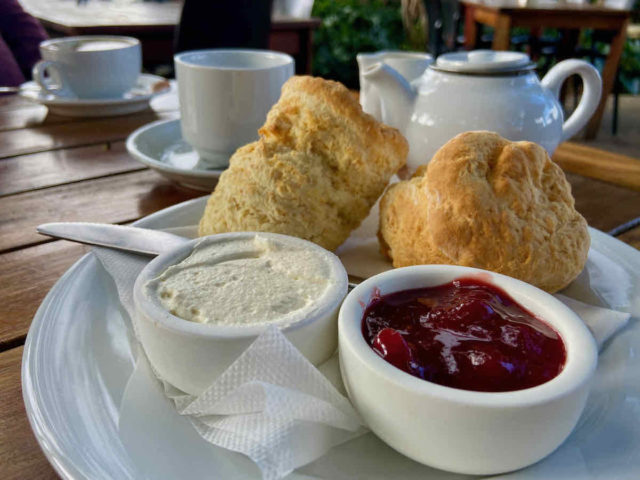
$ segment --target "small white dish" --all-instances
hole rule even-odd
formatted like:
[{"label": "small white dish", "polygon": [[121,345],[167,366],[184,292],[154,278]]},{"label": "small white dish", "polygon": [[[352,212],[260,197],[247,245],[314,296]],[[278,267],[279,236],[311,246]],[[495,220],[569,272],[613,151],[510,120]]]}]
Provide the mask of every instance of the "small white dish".
[{"label": "small white dish", "polygon": [[[339,348],[342,377],[352,403],[370,429],[388,445],[416,461],[440,469],[462,474],[493,475],[526,467],[546,457],[565,441],[576,425],[585,406],[598,357],[596,344],[587,327],[575,313],[549,294],[533,286],[507,276],[472,268],[446,265],[421,265],[387,271],[364,281],[347,296],[339,312]],[[566,360],[562,371],[553,379],[531,388],[505,392],[480,392],[447,387],[423,380],[400,370],[383,359],[367,343],[362,332],[362,316],[373,298],[404,290],[442,285],[462,277],[478,276],[502,289],[526,309],[549,324],[561,335],[566,351]]]},{"label": "small white dish", "polygon": [[126,146],[129,153],[136,159],[174,182],[193,189],[209,192],[213,190],[220,176],[224,169],[209,169],[206,163],[201,162],[198,153],[182,138],[180,119],[171,120],[161,120],[143,126],[133,132],[127,139]]},{"label": "small white dish", "polygon": [[[147,74],[141,74],[137,81],[136,86],[122,96],[113,98],[85,99],[72,96],[55,95],[44,91],[34,82],[26,82],[20,86],[19,95],[28,100],[46,106],[52,114],[63,116],[78,117],[104,117],[124,115],[134,113],[148,108],[150,100],[156,95],[167,93],[170,89],[169,83],[163,77]],[[160,82],[167,82],[164,87]],[[157,88],[158,84],[163,88]]]},{"label": "small white dish", "polygon": [[[293,248],[303,250],[321,263],[325,267],[331,280],[326,289],[310,306],[291,313],[288,317],[288,325],[281,327],[284,334],[312,364],[318,365],[327,360],[337,349],[337,316],[341,303],[347,292],[347,273],[338,257],[314,243],[294,237],[270,233],[239,232],[214,235],[189,241],[155,258],[142,271],[135,282],[133,295],[136,309],[136,330],[150,362],[162,377],[180,389],[192,395],[199,395],[240,356],[261,333],[268,327],[269,323],[246,325],[233,325],[203,324],[183,319],[172,314],[162,305],[157,295],[157,278],[168,268],[179,263],[190,255],[196,246],[200,247],[238,241],[243,250],[247,248],[246,240],[253,240],[257,235],[274,243],[280,248]],[[256,256],[259,250],[252,248],[234,253],[232,258]]]}]

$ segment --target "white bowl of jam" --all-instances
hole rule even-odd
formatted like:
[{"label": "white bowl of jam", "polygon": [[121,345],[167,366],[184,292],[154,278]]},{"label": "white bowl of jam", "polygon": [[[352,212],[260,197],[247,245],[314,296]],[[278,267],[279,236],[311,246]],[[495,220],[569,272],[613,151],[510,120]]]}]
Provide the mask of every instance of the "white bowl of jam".
[{"label": "white bowl of jam", "polygon": [[533,286],[506,276],[473,268],[444,265],[422,265],[391,270],[365,280],[346,297],[339,314],[339,351],[343,379],[351,401],[371,430],[391,447],[417,461],[436,468],[459,473],[483,475],[499,474],[528,466],[550,454],[569,436],[584,409],[591,379],[597,364],[597,348],[591,333],[575,313],[551,295]]}]

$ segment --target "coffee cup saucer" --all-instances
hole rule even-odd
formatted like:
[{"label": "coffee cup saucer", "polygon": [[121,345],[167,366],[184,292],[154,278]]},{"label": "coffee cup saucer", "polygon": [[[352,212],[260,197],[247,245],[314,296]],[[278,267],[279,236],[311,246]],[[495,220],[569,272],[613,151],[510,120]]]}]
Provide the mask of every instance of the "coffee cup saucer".
[{"label": "coffee cup saucer", "polygon": [[68,94],[55,95],[44,91],[39,85],[32,81],[24,83],[20,87],[19,95],[28,100],[46,106],[51,114],[75,117],[102,117],[124,115],[140,111],[149,107],[149,101],[155,96],[170,91],[169,82],[162,77],[149,74],[141,74],[133,88],[121,96],[110,98],[88,99],[79,98]]},{"label": "coffee cup saucer", "polygon": [[143,126],[133,132],[127,139],[126,146],[128,151],[134,158],[172,181],[189,188],[209,192],[213,190],[224,168],[210,168],[199,156],[192,146],[183,139],[181,130],[180,119],[170,119],[157,121]]}]

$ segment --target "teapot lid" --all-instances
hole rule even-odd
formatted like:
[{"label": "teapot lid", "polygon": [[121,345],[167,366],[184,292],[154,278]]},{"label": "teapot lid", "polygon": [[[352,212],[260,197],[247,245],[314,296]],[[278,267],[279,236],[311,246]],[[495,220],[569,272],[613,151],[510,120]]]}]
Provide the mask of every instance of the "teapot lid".
[{"label": "teapot lid", "polygon": [[480,50],[465,52],[456,52],[440,55],[437,59],[434,68],[441,71],[466,74],[509,74],[532,69],[534,65],[525,53],[506,51]]}]

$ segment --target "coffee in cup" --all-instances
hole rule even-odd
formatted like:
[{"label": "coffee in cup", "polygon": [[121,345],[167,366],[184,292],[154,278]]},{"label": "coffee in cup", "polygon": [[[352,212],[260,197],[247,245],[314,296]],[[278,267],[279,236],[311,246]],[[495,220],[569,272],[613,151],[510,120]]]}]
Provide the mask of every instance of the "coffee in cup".
[{"label": "coffee in cup", "polygon": [[264,124],[268,111],[279,100],[281,87],[294,73],[294,61],[292,57],[283,53],[264,50],[216,49],[184,52],[174,56],[180,104],[182,133],[185,140],[193,146],[204,163],[214,168],[227,167],[230,157],[237,148],[258,139],[258,129]]},{"label": "coffee in cup", "polygon": [[39,45],[42,59],[33,68],[33,79],[46,91],[55,95],[76,97],[84,99],[109,98],[118,98],[134,87],[141,71],[141,51],[140,42],[133,37],[117,36],[78,36],[46,40]]}]

